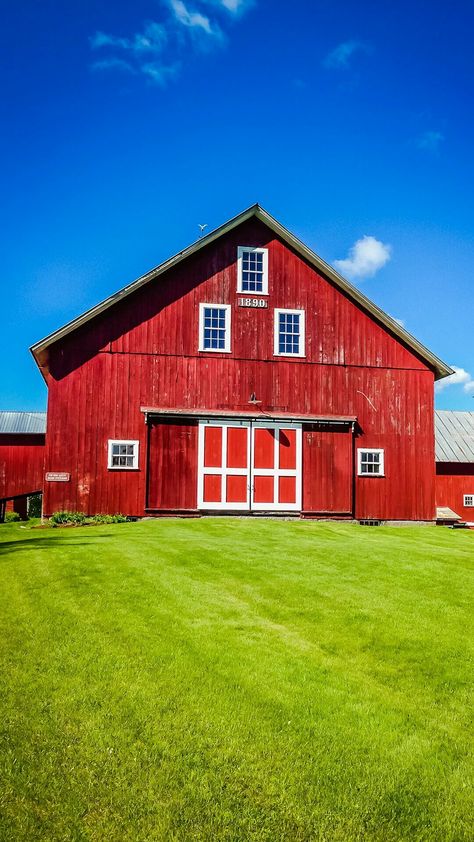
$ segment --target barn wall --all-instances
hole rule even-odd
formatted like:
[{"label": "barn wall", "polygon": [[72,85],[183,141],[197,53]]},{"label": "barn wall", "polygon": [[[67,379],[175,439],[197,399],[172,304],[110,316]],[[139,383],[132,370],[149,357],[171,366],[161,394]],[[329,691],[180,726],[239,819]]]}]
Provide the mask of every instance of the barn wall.
[{"label": "barn wall", "polygon": [[464,506],[463,501],[464,494],[474,494],[474,464],[466,463],[437,463],[436,468],[436,506],[448,506],[461,517],[465,521],[474,521],[474,508]]},{"label": "barn wall", "polygon": [[[355,482],[355,512],[357,517],[429,520],[434,517],[434,489],[433,374],[416,355],[283,244],[261,223],[253,220],[185,262],[52,347],[50,353],[47,470],[71,472],[71,483],[47,483],[45,502],[47,513],[64,506],[93,512],[114,511],[143,515],[146,490],[146,429],[141,407],[248,411],[250,393],[256,392],[262,411],[302,414],[357,415],[361,431],[356,446],[386,447],[386,478],[358,478]],[[237,307],[236,276],[236,245],[260,245],[269,247],[269,283],[268,309],[244,309]],[[232,304],[232,354],[198,353],[198,311],[200,302]],[[303,360],[273,357],[273,309],[278,306],[306,310],[306,356]],[[107,438],[138,439],[142,448],[138,472],[107,471]],[[334,471],[336,486],[329,496],[331,506],[348,505],[347,455],[329,453],[315,466]],[[173,500],[190,503],[195,495],[195,476],[188,470],[184,489],[175,489]],[[308,506],[319,508],[323,502],[315,486],[307,492]],[[156,478],[151,481],[151,493],[161,497]],[[315,453],[306,448],[302,458],[311,462]]]},{"label": "barn wall", "polygon": [[41,491],[43,486],[43,473],[45,436],[41,434],[1,434],[0,439],[0,499],[10,498]]}]

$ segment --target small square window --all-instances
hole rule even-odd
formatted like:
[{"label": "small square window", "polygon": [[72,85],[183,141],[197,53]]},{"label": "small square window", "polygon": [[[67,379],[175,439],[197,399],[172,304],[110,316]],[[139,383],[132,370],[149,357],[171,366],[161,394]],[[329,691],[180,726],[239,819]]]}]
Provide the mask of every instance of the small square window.
[{"label": "small square window", "polygon": [[246,246],[239,246],[237,263],[238,271],[238,276],[237,291],[262,295],[268,295],[268,249]]},{"label": "small square window", "polygon": [[472,494],[465,494],[463,495],[464,499],[464,506],[467,507],[474,507],[474,493]]},{"label": "small square window", "polygon": [[200,304],[199,329],[199,351],[224,352],[230,352],[230,333],[231,311],[230,305],[222,305]]},{"label": "small square window", "polygon": [[275,314],[274,329],[275,333],[274,340],[274,354],[276,355],[305,357],[305,315],[303,310],[288,310],[276,309]]},{"label": "small square window", "polygon": [[108,469],[122,469],[129,470],[138,469],[138,463],[139,441],[108,440]]},{"label": "small square window", "polygon": [[384,476],[384,449],[358,449],[358,476]]}]

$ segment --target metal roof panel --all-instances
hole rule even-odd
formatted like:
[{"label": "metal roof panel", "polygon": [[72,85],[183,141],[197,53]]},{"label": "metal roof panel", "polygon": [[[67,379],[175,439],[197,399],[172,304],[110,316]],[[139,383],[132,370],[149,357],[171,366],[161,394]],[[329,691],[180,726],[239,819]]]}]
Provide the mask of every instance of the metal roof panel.
[{"label": "metal roof panel", "polygon": [[10,411],[0,410],[0,434],[44,434],[46,431],[46,412]]},{"label": "metal roof panel", "polygon": [[463,411],[437,410],[435,414],[435,428],[436,462],[461,462],[474,463],[474,412]]}]

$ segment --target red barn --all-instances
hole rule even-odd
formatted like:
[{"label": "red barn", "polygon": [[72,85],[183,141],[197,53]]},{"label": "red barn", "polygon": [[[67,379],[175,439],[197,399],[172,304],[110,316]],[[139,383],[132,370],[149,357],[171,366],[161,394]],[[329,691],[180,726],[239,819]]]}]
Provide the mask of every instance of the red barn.
[{"label": "red barn", "polygon": [[132,516],[206,513],[298,513],[302,516],[433,522],[435,515],[433,381],[452,373],[448,367],[260,207],[256,204],[31,348],[48,386],[48,431],[46,439],[44,513],[66,508],[95,513],[120,511]]},{"label": "red barn", "polygon": [[46,412],[20,412],[0,411],[0,522],[2,522],[7,508],[15,510],[24,518],[27,513],[27,498],[33,494],[41,492],[43,487],[45,434],[46,424]]},{"label": "red barn", "polygon": [[474,412],[460,411],[435,411],[436,462],[436,504],[438,508],[450,509],[458,519],[474,525]]}]

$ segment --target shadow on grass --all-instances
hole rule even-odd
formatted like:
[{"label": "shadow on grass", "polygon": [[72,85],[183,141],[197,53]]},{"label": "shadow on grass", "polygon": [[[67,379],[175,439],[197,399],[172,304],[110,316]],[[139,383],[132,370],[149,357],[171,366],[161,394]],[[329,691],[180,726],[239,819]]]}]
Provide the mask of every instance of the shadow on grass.
[{"label": "shadow on grass", "polygon": [[0,542],[0,556],[6,556],[18,551],[24,552],[30,550],[35,550],[44,548],[49,550],[59,548],[86,546],[91,547],[95,544],[102,542],[113,537],[112,535],[105,534],[103,535],[96,535],[88,540],[81,540],[84,536],[71,536],[67,538],[58,535],[52,536],[36,537],[32,538],[26,537],[11,541]]}]

